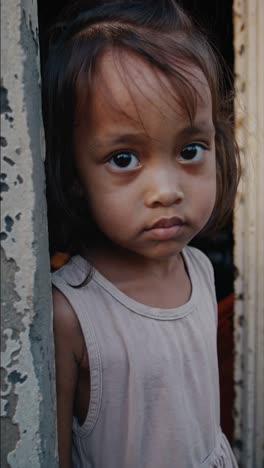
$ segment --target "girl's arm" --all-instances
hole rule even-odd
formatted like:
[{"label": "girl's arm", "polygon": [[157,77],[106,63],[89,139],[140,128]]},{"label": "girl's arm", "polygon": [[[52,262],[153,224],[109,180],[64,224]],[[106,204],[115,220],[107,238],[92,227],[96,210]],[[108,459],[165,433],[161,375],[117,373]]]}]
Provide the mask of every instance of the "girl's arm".
[{"label": "girl's arm", "polygon": [[59,458],[59,466],[62,468],[72,468],[72,457],[71,453],[72,445],[72,428],[74,401],[75,394],[78,378],[78,364],[81,360],[83,349],[83,339],[78,320],[70,304],[63,294],[54,287],[53,292],[54,332],[56,372],[57,413],[58,442]]}]

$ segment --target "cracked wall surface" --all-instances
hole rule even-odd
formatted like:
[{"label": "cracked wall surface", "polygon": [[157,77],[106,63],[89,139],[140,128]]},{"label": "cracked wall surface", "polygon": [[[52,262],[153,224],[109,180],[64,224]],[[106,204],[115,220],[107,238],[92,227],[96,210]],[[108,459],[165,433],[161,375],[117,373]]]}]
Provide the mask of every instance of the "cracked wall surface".
[{"label": "cracked wall surface", "polygon": [[48,248],[43,160],[44,148],[41,114],[37,9],[36,0],[3,0],[1,7],[1,139],[1,170],[0,183],[2,208],[1,213],[1,296],[2,306],[1,339],[1,468],[57,467],[53,343],[51,312],[51,303]]}]

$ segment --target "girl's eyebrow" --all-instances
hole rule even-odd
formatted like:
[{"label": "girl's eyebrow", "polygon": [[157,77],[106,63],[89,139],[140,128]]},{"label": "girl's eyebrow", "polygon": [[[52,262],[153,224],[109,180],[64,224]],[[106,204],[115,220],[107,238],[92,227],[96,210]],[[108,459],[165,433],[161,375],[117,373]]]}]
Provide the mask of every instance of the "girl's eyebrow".
[{"label": "girl's eyebrow", "polygon": [[212,122],[205,121],[201,121],[194,124],[195,125],[190,125],[183,128],[178,132],[177,136],[184,137],[191,137],[197,134],[201,133],[205,134],[210,135],[210,136],[215,134],[215,127]]},{"label": "girl's eyebrow", "polygon": [[[95,136],[94,138],[93,145],[95,147],[103,147],[107,145],[119,145],[128,144],[143,143],[150,139],[156,139],[152,137],[145,132],[137,132],[131,133],[114,134],[106,136],[105,135],[102,139]],[[191,137],[197,134],[203,133],[209,135],[214,135],[215,129],[213,123],[207,122],[199,122],[194,125],[190,125],[182,128],[178,131],[176,130],[175,138],[182,138]]]},{"label": "girl's eyebrow", "polygon": [[104,135],[103,139],[95,137],[93,142],[93,146],[105,146],[110,144],[115,145],[123,144],[136,143],[141,143],[147,141],[145,140],[150,138],[149,137],[146,132],[141,132],[137,133],[129,133],[115,134],[107,136]]}]

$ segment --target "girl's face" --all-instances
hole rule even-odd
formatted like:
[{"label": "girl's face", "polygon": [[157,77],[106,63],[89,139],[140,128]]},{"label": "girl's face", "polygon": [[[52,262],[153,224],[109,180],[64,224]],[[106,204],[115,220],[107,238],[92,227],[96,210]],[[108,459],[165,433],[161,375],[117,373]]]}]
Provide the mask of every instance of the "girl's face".
[{"label": "girl's face", "polygon": [[149,259],[167,258],[180,252],[185,245],[206,225],[215,204],[216,189],[215,132],[212,117],[211,95],[205,78],[201,72],[190,65],[186,69],[186,74],[191,73],[191,83],[198,92],[197,111],[192,126],[189,117],[180,104],[177,90],[172,90],[170,83],[161,73],[152,70],[142,59],[131,53],[126,53],[121,62],[116,60],[111,51],[104,54],[98,67],[91,102],[87,102],[78,117],[75,138],[77,167],[90,208],[101,231],[118,246]]}]

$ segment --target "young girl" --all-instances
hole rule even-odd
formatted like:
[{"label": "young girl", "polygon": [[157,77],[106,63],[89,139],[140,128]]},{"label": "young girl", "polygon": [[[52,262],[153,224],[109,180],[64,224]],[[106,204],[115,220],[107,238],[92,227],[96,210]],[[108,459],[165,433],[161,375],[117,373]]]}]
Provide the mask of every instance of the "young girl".
[{"label": "young girl", "polygon": [[229,119],[223,109],[218,61],[206,40],[174,0],[153,1],[151,0],[86,2],[70,13],[55,30],[51,43],[44,84],[45,123],[47,142],[47,179],[51,250],[68,252],[71,258],[67,264],[53,274],[54,322],[56,361],[59,454],[61,467],[126,468],[229,468],[237,466],[229,445],[220,428],[218,374],[216,345],[217,313],[212,266],[203,253],[186,245],[200,232],[220,224],[231,212],[236,191],[239,171],[239,158]]}]

